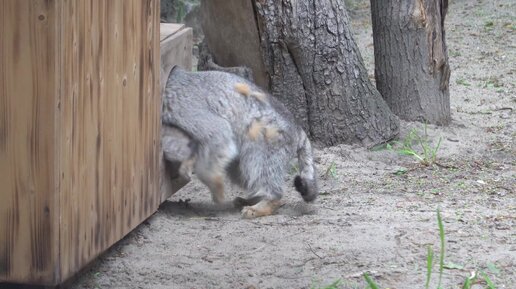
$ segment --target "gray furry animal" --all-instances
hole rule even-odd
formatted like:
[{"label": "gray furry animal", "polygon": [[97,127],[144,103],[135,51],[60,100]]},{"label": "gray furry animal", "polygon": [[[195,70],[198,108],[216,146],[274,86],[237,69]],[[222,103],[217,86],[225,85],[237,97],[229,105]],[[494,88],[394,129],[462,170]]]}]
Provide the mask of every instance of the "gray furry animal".
[{"label": "gray furry animal", "polygon": [[270,215],[279,207],[283,191],[284,179],[288,165],[293,158],[298,157],[300,175],[295,178],[294,185],[306,202],[314,201],[318,194],[316,174],[310,142],[302,128],[297,124],[292,115],[279,101],[249,81],[233,74],[218,71],[188,72],[175,67],[171,72],[166,85],[162,111],[162,123],[180,130],[190,138],[191,155],[182,163],[180,173],[189,175],[193,169],[198,178],[210,189],[214,202],[221,203],[224,199],[224,180],[228,178],[248,192],[248,198],[235,198],[234,205],[242,208],[242,216],[248,218]]}]

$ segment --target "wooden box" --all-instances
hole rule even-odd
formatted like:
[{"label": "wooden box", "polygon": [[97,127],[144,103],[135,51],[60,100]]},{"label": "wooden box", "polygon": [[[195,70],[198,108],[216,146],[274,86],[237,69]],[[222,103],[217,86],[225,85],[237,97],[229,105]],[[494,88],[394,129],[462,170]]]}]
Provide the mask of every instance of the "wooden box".
[{"label": "wooden box", "polygon": [[156,210],[161,200],[159,184],[160,102],[159,0],[0,0],[0,282],[48,285],[61,283],[126,234]]}]

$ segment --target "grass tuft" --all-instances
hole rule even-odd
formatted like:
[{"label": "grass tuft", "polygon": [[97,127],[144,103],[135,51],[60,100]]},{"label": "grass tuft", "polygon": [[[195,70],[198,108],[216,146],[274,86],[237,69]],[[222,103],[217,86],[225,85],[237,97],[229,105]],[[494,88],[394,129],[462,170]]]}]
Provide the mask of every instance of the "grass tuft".
[{"label": "grass tuft", "polygon": [[[445,265],[444,261],[445,253],[445,234],[443,222],[440,209],[438,207],[437,212],[437,220],[439,231],[440,246],[439,257],[439,267],[438,284],[436,289],[441,289],[443,272],[445,268],[450,269],[463,269],[464,266],[457,264],[451,262]],[[479,271],[472,271],[470,275],[465,280],[461,289],[472,289],[473,285],[481,283],[487,285],[486,289],[496,289],[495,285],[485,272]],[[431,279],[434,260],[434,252],[432,246],[428,246],[427,251],[427,261],[425,289],[429,289]],[[363,274],[363,276],[367,284],[367,289],[380,289],[379,285],[371,278],[367,272]],[[342,284],[340,279],[331,284],[323,287],[310,286],[311,289],[338,289],[338,286]],[[500,273],[500,270],[492,263],[487,263],[487,269],[496,274]]]},{"label": "grass tuft", "polygon": [[331,177],[332,179],[336,179],[337,177],[337,171],[336,164],[333,160],[330,165],[327,169],[324,175],[325,177],[325,179],[327,179]]},{"label": "grass tuft", "polygon": [[437,156],[442,140],[442,138],[440,137],[435,147],[430,144],[430,140],[428,139],[427,128],[425,123],[423,134],[420,134],[415,128],[411,130],[404,140],[401,142],[393,142],[394,146],[390,144],[387,144],[387,149],[393,150],[398,152],[399,154],[411,156],[417,160],[422,164],[426,166],[432,165],[436,162]]}]

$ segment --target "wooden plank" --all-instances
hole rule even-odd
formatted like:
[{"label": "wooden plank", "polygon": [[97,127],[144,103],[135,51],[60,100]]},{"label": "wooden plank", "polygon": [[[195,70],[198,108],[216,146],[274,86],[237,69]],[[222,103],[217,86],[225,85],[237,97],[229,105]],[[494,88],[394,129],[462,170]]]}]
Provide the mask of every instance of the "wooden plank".
[{"label": "wooden plank", "polygon": [[62,67],[64,79],[61,100],[62,109],[59,122],[62,132],[60,139],[61,213],[61,225],[60,246],[62,275],[65,279],[121,238],[156,210],[160,202],[158,173],[161,101],[159,93],[159,50],[159,0],[75,0],[63,2],[63,24],[62,28],[63,58]]},{"label": "wooden plank", "polygon": [[58,199],[55,194],[55,133],[54,120],[58,88],[57,83],[57,50],[58,36],[56,28],[58,21],[54,1],[36,0],[31,1],[1,0],[0,5],[0,186],[0,280],[20,282],[52,283],[58,276],[54,276],[54,265],[58,261],[57,238]]},{"label": "wooden plank", "polygon": [[[164,39],[160,42],[161,60],[161,91],[163,92],[171,69],[176,65],[188,70],[192,70],[192,57],[193,33],[191,28],[186,28],[182,25],[160,23],[161,37]],[[160,180],[161,202],[167,199],[190,181],[190,179],[182,177],[177,173],[178,165],[166,161],[162,156],[160,159]],[[169,139],[170,146],[183,146],[185,137],[173,130],[167,128],[163,128],[161,136],[162,140]]]},{"label": "wooden plank", "polygon": [[[169,74],[172,68],[176,65],[188,70],[192,70],[192,59],[193,37],[193,33],[191,28],[185,28],[176,31],[164,40],[160,42],[161,60],[161,90],[163,91]],[[162,22],[159,29],[167,31],[174,30],[168,26],[174,24],[163,24]]]},{"label": "wooden plank", "polygon": [[170,37],[179,31],[185,28],[185,25],[183,24],[169,23],[161,23],[160,26],[160,42],[161,42]]}]

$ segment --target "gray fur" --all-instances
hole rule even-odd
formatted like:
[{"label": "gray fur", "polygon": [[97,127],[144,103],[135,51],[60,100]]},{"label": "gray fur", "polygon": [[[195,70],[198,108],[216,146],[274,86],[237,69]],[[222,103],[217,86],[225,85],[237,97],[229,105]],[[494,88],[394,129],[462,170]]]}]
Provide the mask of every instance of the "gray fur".
[{"label": "gray fur", "polygon": [[[210,188],[212,194],[216,194],[216,186],[213,181],[220,177],[229,179],[249,192],[249,198],[259,198],[267,200],[279,200],[282,196],[287,166],[293,158],[297,157],[300,165],[300,175],[296,180],[296,186],[306,201],[314,200],[318,193],[311,146],[306,134],[294,120],[291,113],[277,100],[252,83],[241,77],[228,73],[216,71],[198,72],[188,72],[175,67],[170,73],[165,90],[162,112],[162,124],[176,127],[182,130],[196,143],[194,155],[193,170],[200,180]],[[249,95],[243,95],[235,90],[235,85],[245,83],[254,94],[266,95],[265,101]],[[250,137],[249,131],[254,122],[260,122],[265,128],[254,138]],[[304,185],[300,188],[297,184],[299,180]],[[265,132],[272,131],[270,135]]]}]

